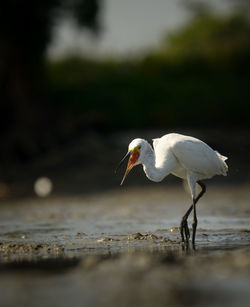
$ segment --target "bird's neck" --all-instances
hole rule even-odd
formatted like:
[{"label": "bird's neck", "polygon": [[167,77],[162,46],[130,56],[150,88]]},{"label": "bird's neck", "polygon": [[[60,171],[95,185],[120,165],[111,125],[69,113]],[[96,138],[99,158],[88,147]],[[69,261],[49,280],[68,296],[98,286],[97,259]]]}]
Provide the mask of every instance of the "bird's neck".
[{"label": "bird's neck", "polygon": [[155,153],[152,147],[148,144],[146,151],[142,160],[141,160],[143,167],[145,173],[148,178],[153,181],[157,182],[162,181],[165,176],[164,170],[155,166],[156,156],[155,158]]}]

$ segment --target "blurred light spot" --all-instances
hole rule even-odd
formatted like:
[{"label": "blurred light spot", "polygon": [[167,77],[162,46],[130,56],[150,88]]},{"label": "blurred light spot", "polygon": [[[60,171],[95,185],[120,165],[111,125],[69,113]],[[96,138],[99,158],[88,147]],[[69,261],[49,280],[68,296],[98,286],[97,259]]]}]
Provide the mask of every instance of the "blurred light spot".
[{"label": "blurred light spot", "polygon": [[45,197],[51,194],[53,188],[53,184],[51,180],[52,179],[50,179],[46,177],[41,177],[37,179],[34,184],[34,190],[37,195],[37,196],[41,197]]}]

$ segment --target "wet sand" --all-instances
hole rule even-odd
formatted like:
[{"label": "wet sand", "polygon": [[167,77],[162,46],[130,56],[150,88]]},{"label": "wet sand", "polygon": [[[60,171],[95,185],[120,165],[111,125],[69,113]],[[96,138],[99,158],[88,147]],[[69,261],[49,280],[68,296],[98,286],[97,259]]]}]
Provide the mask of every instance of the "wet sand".
[{"label": "wet sand", "polygon": [[[77,197],[52,197],[45,199],[30,198],[17,201],[2,201],[0,209],[0,306],[90,306],[220,306],[224,304],[228,306],[249,306],[250,294],[250,202],[249,185],[219,186],[208,185],[207,194],[200,201],[197,209],[198,217],[197,250],[187,249],[181,244],[178,226],[181,218],[187,209],[190,199],[181,186],[169,186],[164,187],[155,185],[142,188],[125,187],[97,195]],[[191,228],[192,217],[189,222]]]}]

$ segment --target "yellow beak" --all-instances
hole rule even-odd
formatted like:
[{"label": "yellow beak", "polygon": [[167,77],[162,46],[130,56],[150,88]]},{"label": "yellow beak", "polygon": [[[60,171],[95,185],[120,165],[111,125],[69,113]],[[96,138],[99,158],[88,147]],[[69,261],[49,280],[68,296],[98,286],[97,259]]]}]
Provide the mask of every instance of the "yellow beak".
[{"label": "yellow beak", "polygon": [[122,185],[126,177],[133,167],[138,164],[138,160],[140,153],[139,149],[135,148],[136,149],[131,150],[130,149],[121,161],[117,167],[115,172],[117,172],[117,171],[121,166],[126,159],[128,156],[129,158],[129,159],[125,173],[121,182],[120,185]]},{"label": "yellow beak", "polygon": [[133,165],[132,165],[129,163],[128,163],[125,173],[121,182],[120,185],[122,185],[126,177],[133,167]]},{"label": "yellow beak", "polygon": [[122,185],[126,177],[133,167],[138,164],[138,160],[140,153],[138,150],[133,151],[135,150],[129,152],[129,159],[127,167],[124,175],[120,185]]}]

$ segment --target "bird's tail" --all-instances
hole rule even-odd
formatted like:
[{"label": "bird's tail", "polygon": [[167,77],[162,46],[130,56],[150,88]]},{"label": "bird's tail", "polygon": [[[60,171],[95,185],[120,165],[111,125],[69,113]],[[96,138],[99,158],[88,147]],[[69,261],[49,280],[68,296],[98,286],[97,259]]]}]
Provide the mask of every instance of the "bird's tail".
[{"label": "bird's tail", "polygon": [[221,171],[223,176],[226,176],[228,171],[228,166],[225,161],[228,159],[227,157],[222,155],[217,151],[215,151],[219,159],[222,163],[221,164]]}]

